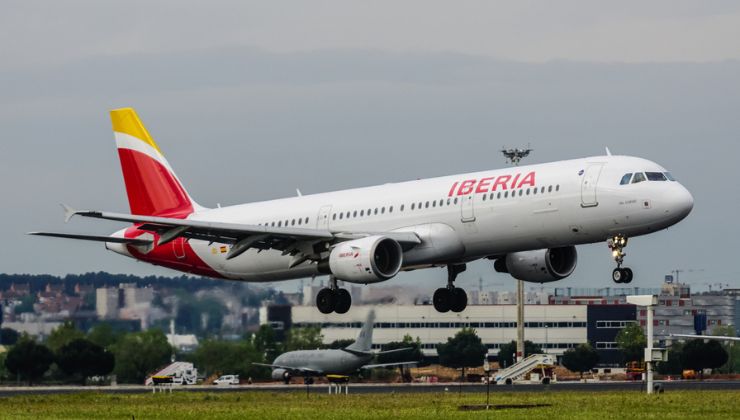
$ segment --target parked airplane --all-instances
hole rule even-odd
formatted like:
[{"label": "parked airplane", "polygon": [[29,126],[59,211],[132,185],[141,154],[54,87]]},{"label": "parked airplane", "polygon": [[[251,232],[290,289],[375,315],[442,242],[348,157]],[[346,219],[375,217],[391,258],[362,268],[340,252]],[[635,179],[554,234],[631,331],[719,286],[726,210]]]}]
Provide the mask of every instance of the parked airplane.
[{"label": "parked airplane", "polygon": [[465,270],[467,262],[485,258],[493,260],[495,269],[521,280],[542,283],[566,278],[575,270],[577,259],[576,245],[607,241],[617,266],[612,273],[613,282],[630,283],[633,270],[622,266],[628,238],[648,234],[671,226],[686,217],[693,208],[693,196],[660,165],[641,158],[609,155],[404,182],[211,209],[203,208],[192,199],[133,109],[127,108],[110,111],[131,214],[84,210],[78,211],[65,206],[66,222],[74,215],[125,222],[134,224],[109,236],[40,232],[30,234],[106,242],[105,248],[128,257],[190,273],[226,279],[265,282],[330,274],[330,287],[320,290],[316,300],[321,313],[347,313],[352,302],[348,291],[337,286],[337,280],[365,284],[387,281],[401,271],[447,266],[447,285],[436,290],[432,300],[438,312],[463,311],[467,303],[466,293],[453,284],[457,275]]},{"label": "parked airplane", "polygon": [[419,362],[405,362],[378,364],[368,364],[376,355],[392,353],[410,350],[410,348],[396,349],[383,352],[373,353],[371,348],[372,342],[373,325],[376,314],[371,310],[355,342],[342,349],[325,349],[292,351],[281,354],[271,364],[253,363],[256,365],[265,366],[273,368],[272,379],[281,379],[288,383],[291,377],[300,376],[307,377],[349,375],[363,369],[371,369],[375,368],[415,364]]}]

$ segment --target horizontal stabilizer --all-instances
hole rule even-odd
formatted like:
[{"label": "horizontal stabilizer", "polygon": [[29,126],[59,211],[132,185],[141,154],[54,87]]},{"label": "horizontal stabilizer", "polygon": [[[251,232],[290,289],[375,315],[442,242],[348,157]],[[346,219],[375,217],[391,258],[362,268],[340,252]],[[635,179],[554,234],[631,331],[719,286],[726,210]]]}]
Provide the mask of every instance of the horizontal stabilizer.
[{"label": "horizontal stabilizer", "polygon": [[88,235],[45,232],[30,232],[27,234],[31,235],[53,237],[93,241],[115,243],[120,243],[134,245],[148,245],[152,243],[151,240],[131,238],[126,238],[106,236]]}]

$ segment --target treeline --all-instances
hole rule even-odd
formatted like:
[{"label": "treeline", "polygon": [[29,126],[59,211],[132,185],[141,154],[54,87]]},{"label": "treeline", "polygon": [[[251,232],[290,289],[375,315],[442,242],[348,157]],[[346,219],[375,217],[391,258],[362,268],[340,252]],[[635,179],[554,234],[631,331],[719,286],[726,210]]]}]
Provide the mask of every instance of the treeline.
[{"label": "treeline", "polygon": [[30,290],[33,293],[43,290],[47,284],[63,285],[66,293],[72,294],[76,284],[91,285],[97,288],[106,287],[116,287],[121,283],[133,283],[140,287],[152,286],[159,288],[175,288],[184,289],[190,292],[222,285],[223,281],[202,277],[195,277],[183,276],[175,277],[153,276],[140,276],[121,274],[113,274],[101,271],[81,274],[69,274],[61,277],[47,274],[34,275],[30,274],[0,274],[0,290],[8,290],[12,284],[29,284]]}]

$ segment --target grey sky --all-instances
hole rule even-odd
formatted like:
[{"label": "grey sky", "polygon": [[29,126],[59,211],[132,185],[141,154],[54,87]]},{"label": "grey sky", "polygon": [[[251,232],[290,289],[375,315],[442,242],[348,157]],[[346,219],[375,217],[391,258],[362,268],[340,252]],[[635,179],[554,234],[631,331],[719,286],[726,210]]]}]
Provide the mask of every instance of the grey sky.
[{"label": "grey sky", "polygon": [[[687,281],[739,284],[740,269],[729,263],[738,255],[738,187],[734,178],[740,147],[740,2],[643,2],[371,2],[215,2],[144,2],[118,4],[92,2],[6,3],[0,18],[0,193],[2,197],[0,225],[7,239],[0,244],[0,271],[62,274],[95,270],[138,273],[173,273],[108,253],[96,244],[26,237],[29,230],[60,230],[105,233],[122,225],[77,219],[64,226],[59,201],[78,207],[127,211],[107,109],[134,105],[192,195],[204,205],[229,204],[293,195],[296,186],[309,193],[504,166],[498,148],[530,142],[536,150],[529,163],[601,154],[607,145],[613,152],[642,156],[667,166],[693,193],[697,202],[691,217],[670,230],[629,242],[627,262],[637,271],[636,286],[654,286],[673,268],[702,268],[705,272],[685,274]],[[605,244],[580,247],[579,267],[573,277],[556,285],[609,287],[612,264]],[[477,284],[478,275],[509,286],[514,282],[480,262],[462,277],[466,284]],[[395,282],[428,282],[431,290],[444,281],[441,269],[401,275]]]}]

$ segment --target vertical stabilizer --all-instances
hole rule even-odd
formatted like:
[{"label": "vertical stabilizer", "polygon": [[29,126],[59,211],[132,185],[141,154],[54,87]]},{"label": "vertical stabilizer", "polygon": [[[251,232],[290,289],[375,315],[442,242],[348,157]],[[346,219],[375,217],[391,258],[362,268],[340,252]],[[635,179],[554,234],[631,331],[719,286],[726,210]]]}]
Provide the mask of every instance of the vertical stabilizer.
[{"label": "vertical stabilizer", "polygon": [[372,349],[372,344],[373,326],[375,318],[375,314],[374,310],[370,310],[368,314],[367,318],[355,342],[347,347],[347,350],[362,352],[370,352]]},{"label": "vertical stabilizer", "polygon": [[184,218],[195,210],[198,206],[192,200],[155,142],[138,117],[134,109],[130,108],[122,108],[110,111],[111,119],[130,207],[131,214],[142,215]]}]

